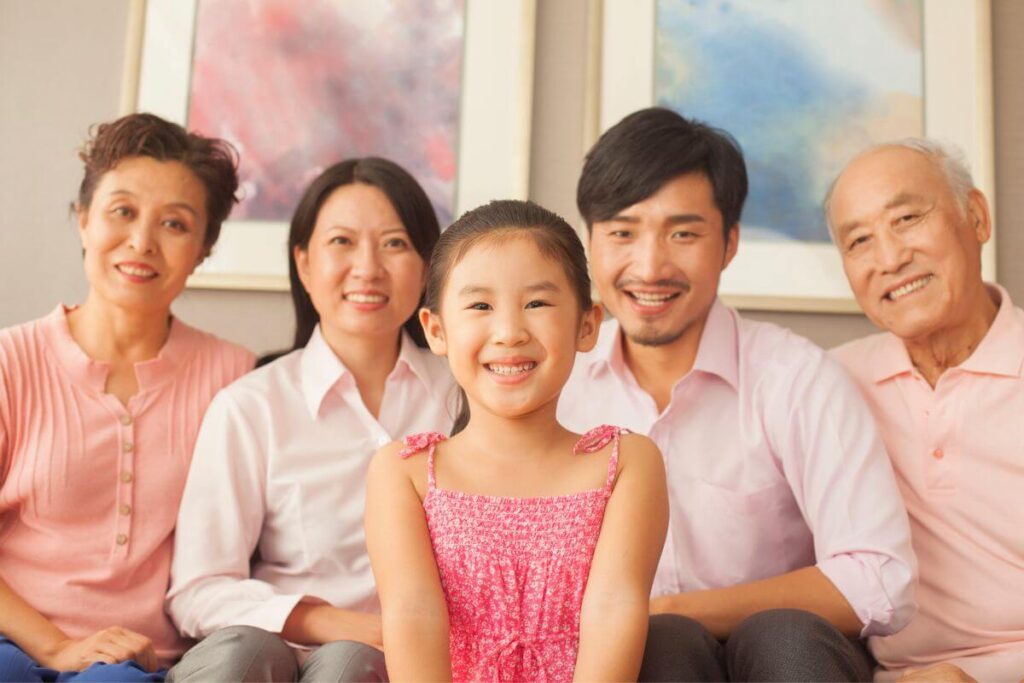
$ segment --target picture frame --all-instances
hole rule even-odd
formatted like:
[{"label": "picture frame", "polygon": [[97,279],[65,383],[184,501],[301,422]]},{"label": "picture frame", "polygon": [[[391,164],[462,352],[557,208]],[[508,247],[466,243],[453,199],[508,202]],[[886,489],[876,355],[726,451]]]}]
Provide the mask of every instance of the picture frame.
[{"label": "picture frame", "polygon": [[[923,8],[924,136],[953,144],[965,153],[977,187],[986,194],[994,215],[994,160],[990,0],[922,0]],[[838,250],[832,243],[743,240],[742,220],[738,255],[723,273],[719,293],[728,304],[742,309],[811,312],[860,313],[844,275]],[[657,0],[603,0],[599,44],[600,75],[591,96],[592,128],[599,134],[633,111],[653,105],[655,84],[654,51]],[[993,236],[982,250],[983,277],[995,281],[995,240]]]},{"label": "picture frame", "polygon": [[[536,0],[493,2],[489,0],[465,0],[465,24],[460,93],[454,216],[495,197],[525,199],[528,193],[533,81]],[[133,0],[130,6],[126,62],[122,91],[122,112],[147,111],[183,125],[187,116],[194,27],[198,0]],[[188,286],[196,288],[288,291],[287,222],[227,220],[214,252],[189,279]]]}]

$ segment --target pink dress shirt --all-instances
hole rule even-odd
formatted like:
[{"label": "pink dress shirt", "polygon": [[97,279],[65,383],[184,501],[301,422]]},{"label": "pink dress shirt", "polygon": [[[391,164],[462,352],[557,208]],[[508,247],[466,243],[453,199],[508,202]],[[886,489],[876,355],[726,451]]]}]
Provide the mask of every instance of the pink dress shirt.
[{"label": "pink dress shirt", "polygon": [[0,331],[0,574],[13,590],[71,637],[78,639],[115,624],[148,635],[165,666],[187,646],[163,611],[163,599],[169,579],[174,524],[202,414],[216,391],[253,367],[254,356],[246,350],[173,320],[168,338],[157,358],[134,365],[139,388],[126,406],[104,390],[110,366],[90,359],[72,338],[63,306],[44,318]]},{"label": "pink dress shirt", "polygon": [[1014,306],[1004,288],[990,288],[1001,301],[996,318],[981,343],[961,366],[947,370],[932,389],[912,364],[903,342],[891,333],[876,334],[844,345],[832,351],[856,379],[876,416],[910,516],[913,545],[920,562],[919,611],[908,627],[895,636],[871,639],[871,647],[878,661],[890,670],[951,660],[982,681],[1024,679],[1024,372],[1024,310]]},{"label": "pink dress shirt", "polygon": [[[365,408],[352,374],[331,350],[316,328],[307,346],[256,370],[222,391],[212,402],[198,436],[192,467],[181,506],[167,609],[184,634],[198,639],[226,626],[247,625],[278,633],[299,601],[323,602],[355,611],[377,612],[379,605],[365,542],[364,519],[366,474],[372,455],[381,447],[409,433],[450,430],[453,412],[447,404],[454,388],[446,360],[420,348],[403,332],[399,359],[387,379],[378,420]],[[260,558],[250,566],[250,558],[257,549]]]},{"label": "pink dress shirt", "polygon": [[839,589],[864,624],[863,635],[886,634],[901,629],[913,613],[914,557],[910,546],[908,521],[889,463],[868,408],[843,370],[814,344],[778,326],[746,320],[717,300],[709,313],[693,369],[675,384],[669,405],[659,415],[652,397],[641,389],[624,361],[619,326],[614,319],[603,324],[596,349],[580,356],[559,402],[558,419],[577,432],[596,423],[613,423],[649,436],[663,452],[669,485],[670,513],[668,537],[653,587],[654,596],[729,586],[782,574],[807,566],[817,566]]}]

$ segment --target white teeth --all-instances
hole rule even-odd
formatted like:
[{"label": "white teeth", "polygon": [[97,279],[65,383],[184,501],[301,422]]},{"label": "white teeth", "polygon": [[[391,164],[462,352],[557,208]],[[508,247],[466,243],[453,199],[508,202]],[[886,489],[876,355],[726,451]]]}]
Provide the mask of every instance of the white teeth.
[{"label": "white teeth", "polygon": [[918,290],[925,286],[933,277],[932,275],[928,275],[905,285],[892,291],[888,295],[889,298],[894,301],[900,298]]},{"label": "white teeth", "polygon": [[383,303],[387,301],[387,297],[383,295],[378,295],[355,293],[352,293],[345,295],[344,299],[357,303]]},{"label": "white teeth", "polygon": [[657,294],[641,292],[630,292],[631,296],[642,306],[647,306],[654,307],[659,306],[674,296],[676,294]]},{"label": "white teeth", "polygon": [[486,365],[488,370],[497,374],[508,376],[518,375],[529,371],[536,367],[536,362],[527,362],[515,365],[503,364],[490,364]]},{"label": "white teeth", "polygon": [[116,267],[122,272],[129,275],[140,277],[152,277],[157,274],[151,269],[134,267],[126,265],[120,265]]}]

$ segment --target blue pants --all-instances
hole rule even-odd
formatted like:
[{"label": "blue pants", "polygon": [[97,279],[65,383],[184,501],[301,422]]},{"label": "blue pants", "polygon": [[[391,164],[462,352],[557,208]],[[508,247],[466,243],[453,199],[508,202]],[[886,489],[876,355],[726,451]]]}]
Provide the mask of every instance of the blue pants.
[{"label": "blue pants", "polygon": [[44,683],[73,681],[77,683],[98,682],[130,683],[135,682],[163,682],[167,670],[161,669],[153,673],[146,672],[134,660],[115,664],[94,663],[81,672],[58,672],[40,665],[11,641],[0,636],[0,683],[19,682]]}]

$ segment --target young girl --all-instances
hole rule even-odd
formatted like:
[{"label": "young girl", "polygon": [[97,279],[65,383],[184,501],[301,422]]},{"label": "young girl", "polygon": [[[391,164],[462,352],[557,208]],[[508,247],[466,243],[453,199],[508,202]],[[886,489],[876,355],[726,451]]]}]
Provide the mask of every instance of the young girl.
[{"label": "young girl", "polygon": [[604,425],[581,437],[558,425],[555,414],[559,394],[571,371],[576,352],[590,350],[596,341],[601,309],[592,304],[583,245],[565,220],[530,202],[497,201],[467,213],[443,233],[432,256],[420,319],[433,352],[447,357],[464,399],[450,440],[437,433],[418,434],[378,451],[370,467],[366,517],[368,546],[382,605],[386,665],[392,680],[635,680],[639,672],[648,621],[648,596],[667,526],[667,498],[661,454],[649,439]]}]

